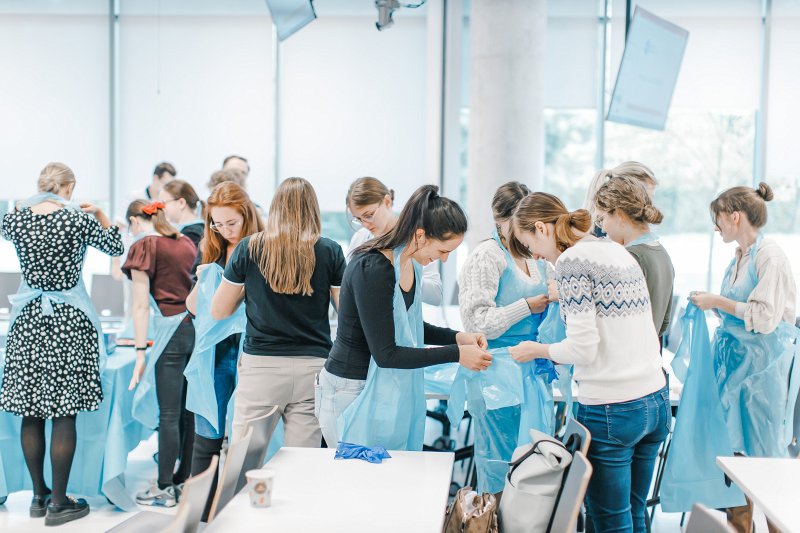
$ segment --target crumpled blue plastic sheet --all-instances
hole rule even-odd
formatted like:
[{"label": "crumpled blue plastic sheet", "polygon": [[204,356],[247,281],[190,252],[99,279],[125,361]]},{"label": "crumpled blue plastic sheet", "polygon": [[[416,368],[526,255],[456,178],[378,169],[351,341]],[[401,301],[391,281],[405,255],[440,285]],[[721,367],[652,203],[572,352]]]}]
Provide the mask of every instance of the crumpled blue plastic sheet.
[{"label": "crumpled blue plastic sheet", "polygon": [[378,446],[370,447],[349,443],[339,442],[335,454],[335,459],[360,459],[375,464],[381,463],[385,459],[392,457],[383,446]]}]

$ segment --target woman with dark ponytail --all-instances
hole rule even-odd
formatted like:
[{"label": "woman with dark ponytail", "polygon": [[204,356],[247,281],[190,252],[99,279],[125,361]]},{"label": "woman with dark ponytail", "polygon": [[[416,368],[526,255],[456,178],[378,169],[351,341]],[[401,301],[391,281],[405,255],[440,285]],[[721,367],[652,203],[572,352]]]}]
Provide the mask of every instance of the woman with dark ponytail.
[{"label": "woman with dark ponytail", "polygon": [[[134,418],[147,427],[158,430],[158,481],[147,490],[135,496],[138,504],[171,507],[177,504],[177,487],[190,476],[194,429],[194,416],[185,409],[186,385],[183,373],[194,346],[195,334],[191,319],[187,316],[186,299],[192,287],[191,271],[195,261],[196,249],[192,242],[167,221],[164,203],[136,200],[129,205],[126,215],[131,233],[135,236],[122,270],[133,283],[132,314],[134,325],[136,363],[129,389],[137,388],[132,409]],[[154,336],[152,347],[148,348],[148,328],[151,306],[154,313]],[[180,466],[175,473],[175,466],[181,456]]]},{"label": "woman with dark ponytail", "polygon": [[[422,367],[455,361],[472,370],[485,370],[491,363],[484,335],[439,328],[423,322],[421,310],[422,267],[435,260],[446,261],[450,253],[460,245],[467,229],[467,218],[458,204],[438,195],[438,186],[423,186],[414,193],[403,209],[395,225],[388,233],[369,241],[356,249],[344,275],[340,296],[337,336],[324,368],[317,377],[316,411],[326,442],[333,447],[340,440],[371,446],[382,445],[390,449],[421,449],[425,415]],[[425,344],[440,346],[426,349]]]},{"label": "woman with dark ponytail", "polygon": [[582,208],[571,213],[557,197],[544,193],[534,193],[522,200],[514,215],[514,234],[534,258],[543,258],[554,264],[560,310],[566,324],[566,339],[550,345],[527,341],[509,349],[513,358],[522,363],[536,358],[549,359],[556,363],[574,365],[574,377],[580,386],[576,419],[590,430],[592,440],[588,454],[594,470],[586,497],[588,515],[596,531],[645,531],[645,507],[658,449],[667,436],[671,420],[669,394],[661,364],[659,341],[654,328],[646,281],[639,265],[623,246],[609,239],[599,239],[589,234],[592,224],[591,214]]},{"label": "woman with dark ponytail", "polygon": [[[734,241],[739,245],[723,279],[721,294],[694,292],[690,299],[702,310],[713,309],[722,319],[713,339],[714,368],[730,442],[734,452],[753,457],[785,457],[792,439],[791,430],[797,393],[798,370],[797,351],[798,331],[795,325],[796,288],[790,262],[778,244],[760,232],[767,222],[767,202],[773,199],[772,189],[763,181],[757,189],[742,186],[725,190],[710,205],[715,227],[726,243]],[[752,502],[748,501],[746,506],[728,508],[728,521],[740,532],[750,532],[753,511]]]}]

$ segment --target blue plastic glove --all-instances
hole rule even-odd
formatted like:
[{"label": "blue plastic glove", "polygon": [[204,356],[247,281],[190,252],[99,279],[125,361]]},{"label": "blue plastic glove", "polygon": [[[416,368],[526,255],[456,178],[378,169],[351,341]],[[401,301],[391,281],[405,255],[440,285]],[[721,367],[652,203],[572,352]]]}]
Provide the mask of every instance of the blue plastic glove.
[{"label": "blue plastic glove", "polygon": [[534,375],[546,375],[546,381],[548,384],[557,379],[558,379],[558,375],[555,369],[555,365],[552,361],[544,359],[535,359]]},{"label": "blue plastic glove", "polygon": [[383,446],[368,447],[351,443],[339,442],[335,454],[335,459],[361,459],[376,464],[381,463],[383,459],[392,458]]}]

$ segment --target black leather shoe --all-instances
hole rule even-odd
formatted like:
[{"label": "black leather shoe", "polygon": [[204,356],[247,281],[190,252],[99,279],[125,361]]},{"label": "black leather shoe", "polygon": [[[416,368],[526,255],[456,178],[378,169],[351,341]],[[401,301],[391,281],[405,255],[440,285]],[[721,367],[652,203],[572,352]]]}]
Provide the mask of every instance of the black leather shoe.
[{"label": "black leather shoe", "polygon": [[47,507],[50,501],[50,493],[43,495],[34,495],[31,501],[30,510],[30,518],[41,518],[46,515]]},{"label": "black leather shoe", "polygon": [[64,524],[83,517],[89,514],[90,509],[88,504],[83,498],[77,499],[69,497],[66,503],[58,505],[51,502],[47,507],[45,519],[45,526],[55,526]]}]

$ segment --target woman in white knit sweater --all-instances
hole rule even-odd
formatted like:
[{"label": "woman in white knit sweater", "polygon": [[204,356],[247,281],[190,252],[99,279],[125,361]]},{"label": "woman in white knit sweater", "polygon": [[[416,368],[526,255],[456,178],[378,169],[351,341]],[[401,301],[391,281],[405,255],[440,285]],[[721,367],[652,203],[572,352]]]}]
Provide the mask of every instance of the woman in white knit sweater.
[{"label": "woman in white knit sweater", "polygon": [[[523,257],[517,251],[520,247],[511,230],[511,218],[518,204],[530,191],[527,186],[518,182],[509,182],[498,188],[491,202],[496,229],[491,238],[480,243],[469,256],[459,275],[459,297],[461,316],[465,328],[486,333],[490,348],[514,346],[525,340],[534,340],[548,303],[547,286],[548,269],[545,262]],[[503,490],[508,465],[518,440],[523,394],[509,392],[507,400],[493,402],[491,397],[486,399],[486,414],[472,413],[475,420],[475,451],[479,491],[497,493]],[[480,375],[482,392],[491,396],[497,396],[496,389],[505,387],[503,371],[496,367]],[[521,392],[522,379],[520,374],[519,384]],[[515,370],[519,368],[509,360]]]},{"label": "woman in white knit sweater", "polygon": [[527,341],[510,350],[517,361],[524,362],[537,358],[549,359],[557,363],[574,364],[574,376],[579,385],[577,420],[588,428],[592,436],[588,457],[594,469],[587,493],[587,511],[596,532],[645,532],[645,505],[659,447],[668,434],[670,422],[669,393],[661,366],[658,338],[654,328],[648,290],[641,268],[624,247],[608,239],[600,240],[590,235],[591,217],[585,209],[569,212],[557,197],[544,193],[533,193],[521,202],[514,216],[514,233],[535,258],[543,258],[554,264],[561,312],[566,324],[566,340],[548,345]]}]

